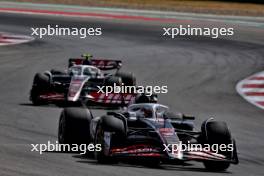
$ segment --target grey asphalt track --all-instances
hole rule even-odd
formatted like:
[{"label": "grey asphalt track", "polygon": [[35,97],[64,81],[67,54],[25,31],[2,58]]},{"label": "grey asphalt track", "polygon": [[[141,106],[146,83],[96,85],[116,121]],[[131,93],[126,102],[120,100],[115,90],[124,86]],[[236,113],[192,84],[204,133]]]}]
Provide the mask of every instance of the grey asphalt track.
[{"label": "grey asphalt track", "polygon": [[[103,36],[80,39],[76,37],[51,37],[25,44],[13,46],[0,47],[0,175],[7,176],[19,176],[23,175],[42,176],[64,176],[68,175],[111,176],[149,176],[191,175],[195,176],[216,175],[261,176],[264,172],[264,150],[263,133],[264,122],[263,111],[244,101],[235,91],[235,85],[241,79],[264,68],[264,40],[263,29],[236,26],[236,33],[233,38],[225,39],[214,39],[203,37],[179,37],[172,39],[162,37],[162,25],[153,23],[149,24],[142,22],[133,22],[55,17],[54,18],[28,15],[20,15],[0,13],[0,31],[31,35],[30,27],[40,27],[49,24],[57,24],[67,26],[76,26],[103,27]],[[119,58],[123,60],[125,69],[134,72],[140,85],[168,85],[169,92],[165,95],[160,95],[160,102],[168,105],[174,110],[196,115],[198,125],[207,118],[212,116],[219,120],[223,120],[227,122],[237,142],[240,160],[240,165],[232,165],[228,171],[223,173],[206,172],[201,163],[192,162],[187,166],[174,166],[166,165],[159,168],[149,168],[142,166],[128,164],[108,165],[100,165],[90,158],[84,158],[77,154],[48,152],[41,155],[35,152],[31,152],[31,143],[45,143],[49,140],[54,142],[57,138],[57,132],[58,120],[61,109],[56,107],[33,107],[28,100],[28,94],[31,86],[33,75],[37,72],[49,69],[66,67],[68,58],[78,56],[84,52],[91,52],[97,56],[109,58]]]}]

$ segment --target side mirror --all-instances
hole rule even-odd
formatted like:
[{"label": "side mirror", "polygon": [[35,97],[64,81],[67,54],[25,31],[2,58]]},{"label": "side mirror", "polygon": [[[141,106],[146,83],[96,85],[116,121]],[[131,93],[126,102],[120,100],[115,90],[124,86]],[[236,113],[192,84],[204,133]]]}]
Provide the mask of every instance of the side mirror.
[{"label": "side mirror", "polygon": [[128,119],[133,121],[134,119],[134,121],[138,120],[138,118],[135,112],[129,112],[128,111],[129,115]]},{"label": "side mirror", "polygon": [[136,113],[134,112],[127,112],[129,113],[129,117],[137,117]]},{"label": "side mirror", "polygon": [[117,70],[121,69],[122,65],[122,63],[120,61],[117,65]]}]

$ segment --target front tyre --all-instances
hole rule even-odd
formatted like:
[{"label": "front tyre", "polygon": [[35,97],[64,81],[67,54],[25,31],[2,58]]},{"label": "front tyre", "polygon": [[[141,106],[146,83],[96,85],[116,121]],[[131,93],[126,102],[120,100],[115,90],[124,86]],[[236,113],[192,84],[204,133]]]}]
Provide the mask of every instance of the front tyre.
[{"label": "front tyre", "polygon": [[89,110],[84,108],[78,108],[74,107],[72,108],[65,108],[62,112],[60,116],[59,122],[58,133],[58,140],[60,144],[89,144],[90,140],[90,129],[89,131],[90,126],[90,122],[92,118],[92,116]]},{"label": "front tyre", "polygon": [[125,129],[123,121],[112,116],[102,116],[97,126],[96,131],[94,143],[96,145],[101,145],[101,150],[99,151],[95,151],[95,157],[99,164],[100,163],[116,163],[117,161],[116,159],[110,156],[110,153],[111,147],[113,144],[113,138],[119,138],[119,139],[123,138],[125,133]]},{"label": "front tyre", "polygon": [[33,85],[31,90],[30,93],[30,100],[32,101],[33,105],[40,105],[48,103],[44,100],[40,98],[40,94],[48,90],[50,86],[50,79],[48,75],[40,73],[37,73],[34,77],[33,81]]},{"label": "front tyre", "polygon": [[206,169],[210,171],[224,171],[229,168],[230,164],[231,163],[226,162],[210,161],[204,161],[203,163]]},{"label": "front tyre", "polygon": [[[202,133],[201,137],[202,143],[207,144],[214,145],[212,144],[217,144],[219,145],[224,144],[226,145],[234,143],[231,137],[231,134],[225,122],[213,121],[205,121],[202,125],[201,129]],[[230,162],[222,161],[204,161],[203,163],[206,169],[212,171],[224,171],[229,168],[230,164]],[[232,153],[233,152],[227,151],[218,151],[218,153],[223,155],[227,157],[229,159],[231,159]]]}]

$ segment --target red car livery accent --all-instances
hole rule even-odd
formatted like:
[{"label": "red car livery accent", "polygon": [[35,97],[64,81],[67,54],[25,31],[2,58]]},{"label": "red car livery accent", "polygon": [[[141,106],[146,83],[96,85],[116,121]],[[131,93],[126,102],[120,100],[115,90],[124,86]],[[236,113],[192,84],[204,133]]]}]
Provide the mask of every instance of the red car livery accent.
[{"label": "red car livery accent", "polygon": [[120,148],[113,148],[111,149],[110,154],[114,155],[115,154],[133,154],[137,156],[159,156],[160,158],[160,149],[146,144],[136,144],[131,146]]},{"label": "red car livery accent", "polygon": [[92,92],[91,94],[90,92],[91,99],[92,101],[100,103],[113,104],[120,104],[124,103],[125,104],[129,104],[133,102],[134,102],[136,95],[134,94],[121,94],[111,93],[107,95],[104,93]]}]

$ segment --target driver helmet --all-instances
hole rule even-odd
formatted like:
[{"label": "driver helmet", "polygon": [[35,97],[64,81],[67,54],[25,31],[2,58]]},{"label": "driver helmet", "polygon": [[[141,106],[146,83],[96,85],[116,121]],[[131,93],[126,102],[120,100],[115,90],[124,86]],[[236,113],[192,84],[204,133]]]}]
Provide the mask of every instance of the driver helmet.
[{"label": "driver helmet", "polygon": [[91,60],[93,57],[93,55],[88,53],[86,54],[85,54],[80,55],[84,58],[83,65],[91,65]]},{"label": "driver helmet", "polygon": [[151,118],[152,117],[152,113],[151,109],[147,108],[142,108],[142,111],[141,109],[143,117],[146,118]]}]

